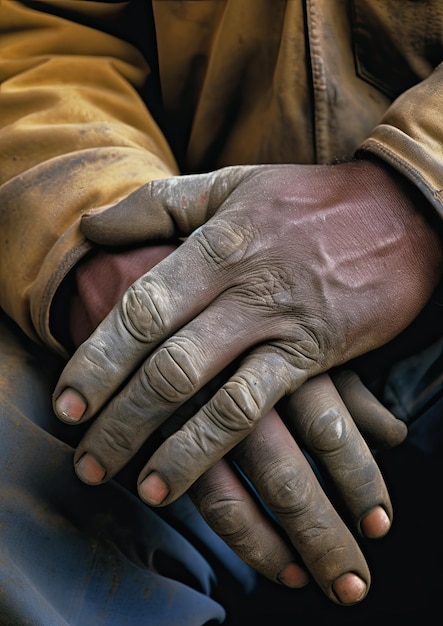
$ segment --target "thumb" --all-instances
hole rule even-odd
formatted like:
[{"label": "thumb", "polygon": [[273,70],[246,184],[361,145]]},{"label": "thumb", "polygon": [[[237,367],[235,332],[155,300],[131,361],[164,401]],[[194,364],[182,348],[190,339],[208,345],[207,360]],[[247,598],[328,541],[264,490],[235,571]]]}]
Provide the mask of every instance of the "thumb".
[{"label": "thumb", "polygon": [[142,186],[117,203],[83,215],[81,222],[81,230],[86,237],[97,244],[106,245],[119,245],[138,244],[155,239],[170,239],[188,235],[194,230],[203,224],[213,215],[242,180],[253,170],[256,166],[234,166],[224,168],[208,173],[173,177],[152,181]]}]

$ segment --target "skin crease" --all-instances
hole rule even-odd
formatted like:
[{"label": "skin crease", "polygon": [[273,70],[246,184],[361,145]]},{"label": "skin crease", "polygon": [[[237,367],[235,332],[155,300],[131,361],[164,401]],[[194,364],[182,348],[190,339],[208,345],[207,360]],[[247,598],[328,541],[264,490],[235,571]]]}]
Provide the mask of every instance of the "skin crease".
[{"label": "skin crease", "polygon": [[[269,578],[292,588],[303,586],[309,581],[306,569],[300,563],[292,562],[294,555],[292,542],[288,545],[264,511],[260,510],[231,465],[222,459],[191,487],[190,493],[200,511],[212,527],[244,561]],[[79,301],[72,308],[71,333],[78,345],[85,340],[132,281],[174,251],[174,246],[158,245],[113,254],[100,252],[77,272],[82,285],[85,281],[94,286],[93,306],[87,307],[88,314],[86,319]],[[406,434],[406,426],[390,414],[370,393],[353,372],[344,372],[334,374],[342,395],[345,390],[348,401],[353,399],[354,408],[353,419],[372,441],[374,447],[398,445]],[[281,407],[290,422],[294,422],[293,411],[306,412],[316,419],[323,410],[325,417],[335,419],[332,409],[346,413],[346,409],[329,377],[324,374],[305,384],[298,393],[290,397],[291,406]],[[388,531],[392,513],[387,493],[373,459],[369,455],[367,463],[376,477],[374,493],[365,497],[354,512],[357,523],[362,514],[361,524],[366,536],[381,537]],[[368,589],[361,579],[358,585],[355,574],[349,573],[341,576],[337,593],[335,582],[328,591],[333,591],[338,598],[342,595],[345,603],[357,601]],[[86,454],[78,462],[77,471],[93,484],[104,479],[104,471],[94,458]],[[246,450],[252,448],[259,467],[271,460],[268,442],[263,446],[259,428],[246,439]],[[281,433],[281,445],[285,446],[292,436],[278,423],[279,418],[274,410],[263,421],[264,425],[269,423],[273,433]],[[344,459],[347,473],[355,457],[360,465],[362,456],[357,433],[346,444],[352,452],[351,459]],[[339,488],[343,493],[362,492],[360,485],[340,481],[341,467],[335,467]],[[74,415],[79,406],[79,395],[72,392],[73,406],[67,408],[68,414]],[[159,502],[166,495],[164,483],[159,481]],[[282,467],[282,455],[277,448],[275,466]],[[384,507],[378,506],[366,512],[373,502],[384,502]],[[318,582],[326,580],[324,568]],[[254,479],[256,486],[267,481]],[[111,281],[114,287],[110,293],[108,286]],[[291,440],[299,456],[300,451]],[[301,499],[294,494],[294,502]],[[328,463],[322,462],[328,472]],[[239,447],[235,455],[240,458]],[[370,483],[369,474],[364,478]],[[346,591],[349,585],[353,593]],[[264,546],[268,552],[263,555]]]},{"label": "skin crease", "polygon": [[[292,548],[299,543],[300,552],[309,566],[310,554],[315,554],[316,570],[311,572],[329,597],[347,604],[352,604],[362,599],[368,591],[369,572],[358,563],[364,561],[350,535],[339,518],[324,514],[321,523],[323,531],[319,545],[311,547],[300,533],[302,527],[310,528],[320,523],[303,512],[304,525],[299,517],[284,523],[290,542],[275,527],[265,512],[259,508],[227,461],[221,460],[191,487],[190,494],[200,511],[213,529],[222,536],[236,553],[258,571],[272,580],[293,588],[304,586],[309,580],[307,571]],[[276,475],[275,468],[295,471],[302,476],[311,475],[311,488],[303,484],[286,506],[290,517],[306,494],[310,494],[312,512],[325,511],[324,495],[294,440],[289,434],[275,411],[271,411],[245,441],[232,452],[232,459],[245,470],[245,458],[253,469],[245,472],[260,491],[268,492],[265,501],[280,519],[283,513],[275,506],[270,477],[261,469],[262,476],[253,476],[256,468],[271,467],[272,484],[284,484],[288,479],[284,474]],[[362,521],[374,529],[374,537],[383,536],[389,528],[392,515],[388,494],[371,455],[367,452],[369,461],[364,477],[365,488],[372,482],[373,492],[362,497],[362,485],[349,480],[348,474],[353,461],[361,465],[365,451],[355,429],[347,442],[350,456],[344,458],[344,466],[329,467],[341,481],[340,472],[347,478],[341,486],[344,494],[360,493],[354,516],[359,519],[363,507],[365,512]],[[328,414],[331,408],[340,408],[343,414],[347,413],[330,378],[325,375],[312,379],[301,388],[301,402],[294,393],[290,400],[291,406],[284,408],[289,417],[293,408],[312,414],[309,423]],[[405,433],[404,426],[380,405],[377,409],[384,411],[384,423],[399,444]],[[89,454],[80,458],[80,463],[86,462],[89,481],[94,484],[103,478],[103,470]],[[345,547],[361,576],[350,571],[337,577],[337,564],[342,568],[344,564],[341,545]],[[357,422],[368,418],[368,402],[362,402],[356,412]],[[383,507],[377,506],[366,514],[366,508],[372,502],[383,502]],[[332,534],[329,550],[324,527],[328,525]],[[319,558],[319,552],[325,552],[329,564]],[[349,373],[354,383],[361,385],[355,375]],[[318,403],[318,393],[323,396],[324,402]],[[357,396],[361,390],[357,387],[352,390]],[[285,456],[291,460],[284,464]],[[161,481],[158,488],[164,489]],[[271,438],[276,444],[270,445]]]},{"label": "skin crease", "polygon": [[[369,581],[369,572],[359,569],[359,577],[349,571],[346,575],[340,576],[346,563],[350,570],[358,566],[358,552],[354,552],[342,526],[342,522],[330,512],[325,514],[328,504],[303,454],[276,413],[272,411],[261,420],[251,435],[233,451],[231,457],[256,487],[266,504],[279,520],[292,544],[302,556],[315,554],[317,559],[310,561],[310,573],[329,597],[341,594],[346,602],[356,602],[366,595],[367,587],[363,580]],[[290,586],[306,581],[295,568],[279,571],[281,548],[269,531],[270,520],[266,519],[254,500],[250,500],[247,509],[243,504],[246,500],[244,485],[237,479],[236,488],[225,489],[231,500],[223,499],[223,483],[219,476],[223,472],[223,481],[227,480],[229,469],[223,459],[192,486],[189,492],[208,523],[224,538],[228,536],[229,544],[247,562],[263,572],[264,563],[268,577],[281,581],[287,577],[284,583]],[[379,495],[387,504],[389,500],[382,486],[373,484]],[[293,490],[294,496],[291,502],[286,489]],[[310,504],[315,502],[310,515],[305,514]],[[335,581],[340,578],[341,584],[337,593]],[[315,528],[322,528],[322,533],[311,532]],[[273,567],[275,571],[274,576],[270,575]],[[346,598],[345,589],[350,593]],[[330,576],[325,577],[326,570]],[[233,482],[232,474],[229,479]]]},{"label": "skin crease", "polygon": [[[139,477],[139,493],[149,503],[159,505],[158,495],[168,494],[162,505],[178,497],[206,471],[250,434],[280,398],[298,389],[306,380],[388,341],[409,324],[427,302],[441,274],[441,251],[437,237],[414,207],[415,194],[400,189],[396,178],[370,162],[333,166],[272,166],[230,169],[221,172],[151,185],[144,190],[152,212],[161,211],[163,202],[176,222],[169,227],[180,237],[196,230],[181,247],[133,286],[91,338],[81,346],[65,370],[54,393],[56,413],[65,420],[82,414],[81,420],[96,418],[76,453],[77,471],[84,480],[102,475],[107,481],[128,461],[142,442],[180,406],[235,358],[244,355],[236,371],[211,399],[154,453]],[[316,580],[334,602],[332,585],[342,601],[359,601],[362,597],[361,579],[369,581],[367,572],[359,571],[360,576],[342,576],[335,558],[324,573],[315,572]],[[101,407],[143,358],[145,365],[103,411]],[[103,219],[122,223],[118,210],[124,209],[128,225],[131,202],[125,202],[105,214]],[[100,351],[108,336],[113,336],[112,356],[114,380],[106,368],[110,354]],[[390,211],[380,206],[371,189],[382,189]],[[69,388],[76,389],[86,400],[84,413]],[[191,214],[183,209],[182,196],[193,209]],[[141,407],[150,405],[150,424]],[[361,565],[362,560],[354,555],[350,560]]]},{"label": "skin crease", "polygon": [[[303,586],[309,581],[308,573],[294,553],[292,542],[287,542],[264,511],[259,508],[230,463],[222,459],[191,487],[190,494],[195,503],[210,525],[244,561],[272,580],[292,588]],[[112,254],[102,251],[77,272],[80,281],[93,285],[93,306],[88,307],[87,324],[79,302],[72,307],[71,333],[78,345],[85,340],[133,280],[174,251],[173,246],[161,245]],[[353,419],[372,441],[374,447],[396,445],[402,441],[406,433],[405,425],[390,414],[369,392],[353,372],[342,372],[335,375],[342,395],[345,389],[347,399],[354,399]],[[296,398],[291,396],[293,406],[281,407],[290,423],[295,420],[292,415],[294,408],[318,418],[319,411],[335,420],[332,409],[347,412],[330,378],[324,374],[303,385]],[[367,462],[375,477],[373,493],[362,499],[354,513],[357,525],[360,517],[366,536],[381,537],[388,531],[392,512],[386,490],[371,455]],[[328,591],[347,603],[354,603],[366,593],[367,586],[351,572],[339,577],[340,585],[337,589],[334,582],[331,587],[323,561],[323,569],[318,580]],[[93,484],[104,479],[104,470],[91,455],[85,454],[78,463],[77,471]],[[254,447],[253,455],[260,467],[271,460],[268,442],[263,446],[259,428],[246,439],[246,449]],[[263,424],[269,423],[274,433],[281,433],[281,445],[285,446],[291,438],[288,432],[278,425],[279,418],[274,410],[263,420]],[[351,464],[346,458],[346,473],[355,457],[361,465],[361,447],[355,432],[346,444],[352,452]],[[361,486],[341,481],[340,488],[345,495],[354,491],[362,494]],[[78,407],[79,395],[73,392],[74,405],[66,408],[73,415]],[[274,465],[282,468],[282,455],[277,446]],[[166,494],[164,483],[159,480],[159,502]],[[345,545],[351,539],[346,533],[342,539]],[[340,467],[336,467],[336,474],[340,483]],[[383,506],[378,505],[368,511],[376,502],[383,502]],[[294,503],[301,499],[294,494]],[[112,282],[112,292],[106,287]],[[334,527],[341,528],[333,519]],[[261,482],[255,478],[256,487]],[[261,483],[266,484],[267,480],[262,478]],[[369,474],[364,478],[369,483]],[[313,511],[317,508],[313,501]]]}]

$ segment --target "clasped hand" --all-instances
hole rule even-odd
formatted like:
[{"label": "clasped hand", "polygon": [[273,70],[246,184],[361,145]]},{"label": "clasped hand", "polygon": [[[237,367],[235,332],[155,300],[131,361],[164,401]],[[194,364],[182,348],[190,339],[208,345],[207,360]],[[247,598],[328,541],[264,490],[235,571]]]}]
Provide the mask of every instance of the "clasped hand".
[{"label": "clasped hand", "polygon": [[[279,520],[290,540],[323,590],[333,601],[354,602],[364,597],[370,576],[357,546],[294,448],[295,442],[281,431],[280,421],[268,428],[275,404],[299,390],[307,380],[389,341],[408,325],[426,303],[439,278],[441,254],[437,240],[394,175],[367,161],[333,166],[259,166],[227,168],[214,173],[152,182],[111,208],[84,218],[82,228],[91,240],[104,245],[136,244],[153,238],[187,239],[177,250],[134,283],[121,300],[67,364],[54,393],[56,414],[69,423],[95,418],[74,456],[79,477],[94,485],[115,476],[154,431],[164,426],[180,407],[235,362],[236,368],[210,398],[177,429],[169,428],[169,436],[148,461],[140,476],[138,493],[151,505],[167,504],[193,486],[194,497],[214,525],[214,507],[201,497],[207,480],[230,452]],[[389,500],[373,460],[351,422],[318,410],[310,420],[297,413],[298,435],[319,452],[346,495],[354,518],[359,524],[370,509],[380,504],[391,516]],[[264,563],[266,555],[258,552],[248,560],[274,579],[284,559],[279,556],[271,567]],[[366,585],[353,588],[348,578],[340,589],[340,576],[353,571]],[[349,477],[349,460],[354,470],[358,459],[364,459],[362,474],[354,481]],[[372,485],[361,497],[353,495],[355,486],[363,487]],[[237,551],[247,552],[237,539]]]}]

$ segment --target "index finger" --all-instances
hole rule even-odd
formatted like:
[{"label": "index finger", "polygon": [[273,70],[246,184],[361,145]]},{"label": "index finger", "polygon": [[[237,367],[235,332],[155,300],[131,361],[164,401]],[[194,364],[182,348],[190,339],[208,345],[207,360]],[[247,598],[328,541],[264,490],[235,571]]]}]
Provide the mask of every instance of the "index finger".
[{"label": "index finger", "polygon": [[[191,237],[177,249],[129,287],[119,302],[101,323],[87,341],[80,345],[65,367],[53,392],[55,414],[64,421],[70,422],[85,421],[95,415],[160,343],[196,316],[228,285],[222,274],[215,279],[215,270],[199,244]],[[189,279],[197,263],[199,269],[198,280]],[[67,389],[75,390],[78,397],[62,394]]]},{"label": "index finger", "polygon": [[[64,421],[71,422],[89,419],[98,411],[156,346],[205,308],[226,286],[219,264],[213,262],[212,251],[205,249],[204,242],[193,239],[192,233],[212,216],[236,187],[254,167],[250,165],[224,168],[207,174],[182,176],[152,182],[142,187],[118,203],[101,211],[84,215],[82,219],[82,230],[93,242],[109,245],[133,244],[155,236],[155,216],[162,216],[163,230],[158,233],[159,237],[191,235],[183,245],[133,284],[114,308],[87,341],[79,347],[64,369],[53,393],[55,414]],[[225,233],[222,256],[240,248],[242,235],[236,235],[230,227]],[[223,232],[223,225],[218,224],[216,238]],[[75,391],[59,398],[65,389]]]}]

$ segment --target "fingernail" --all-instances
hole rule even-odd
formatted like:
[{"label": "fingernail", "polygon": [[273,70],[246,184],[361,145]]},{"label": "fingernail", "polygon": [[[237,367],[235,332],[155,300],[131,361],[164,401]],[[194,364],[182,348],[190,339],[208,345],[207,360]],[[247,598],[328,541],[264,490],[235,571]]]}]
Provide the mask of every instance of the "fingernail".
[{"label": "fingernail", "polygon": [[85,412],[87,407],[86,401],[82,395],[73,389],[68,388],[63,391],[55,402],[55,409],[58,416],[62,419],[69,422],[75,422],[79,421]]},{"label": "fingernail", "polygon": [[283,569],[277,577],[280,583],[288,587],[295,588],[302,587],[309,583],[309,578],[306,572],[302,567],[295,563],[290,563]]},{"label": "fingernail", "polygon": [[76,473],[81,480],[89,484],[96,484],[102,482],[106,474],[106,470],[102,467],[94,457],[88,453],[85,453],[75,465]]},{"label": "fingernail", "polygon": [[169,488],[157,472],[152,472],[139,484],[139,491],[140,495],[148,504],[155,505],[159,505],[169,494]]},{"label": "fingernail", "polygon": [[364,517],[361,521],[361,528],[364,535],[368,538],[380,538],[387,534],[391,526],[391,522],[389,517],[386,512],[381,506],[377,506]]},{"label": "fingernail", "polygon": [[335,593],[342,604],[353,604],[358,602],[365,597],[367,590],[367,585],[362,579],[355,574],[348,572],[335,581],[332,586]]}]

